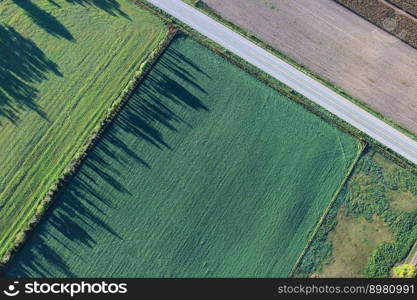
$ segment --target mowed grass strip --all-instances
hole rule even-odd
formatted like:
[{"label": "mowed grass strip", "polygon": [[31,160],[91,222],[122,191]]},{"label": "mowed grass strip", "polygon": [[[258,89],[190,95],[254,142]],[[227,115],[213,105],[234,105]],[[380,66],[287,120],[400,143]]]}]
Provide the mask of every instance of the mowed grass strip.
[{"label": "mowed grass strip", "polygon": [[343,133],[198,43],[185,37],[178,37],[169,47],[82,166],[74,179],[57,200],[53,208],[12,262],[6,276],[116,276],[172,277],[287,276],[305,246],[312,230],[342,182],[359,148],[355,139]]},{"label": "mowed grass strip", "polygon": [[37,1],[5,0],[0,3],[1,20],[0,29],[0,146],[0,258],[12,246],[17,233],[34,213],[37,205],[86,141],[140,65],[167,34],[167,29],[158,18],[126,0],[88,1],[41,0]]}]

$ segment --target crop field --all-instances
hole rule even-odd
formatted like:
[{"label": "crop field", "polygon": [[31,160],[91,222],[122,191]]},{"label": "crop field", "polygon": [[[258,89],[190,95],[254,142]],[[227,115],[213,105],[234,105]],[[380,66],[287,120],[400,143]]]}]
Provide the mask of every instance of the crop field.
[{"label": "crop field", "polygon": [[125,0],[90,1],[48,0],[6,0],[0,2],[0,146],[0,258],[12,246],[17,233],[34,214],[38,203],[74,157],[124,88],[150,52],[157,47],[167,34],[165,25],[156,17]]},{"label": "crop field", "polygon": [[181,35],[174,40],[99,142],[89,155],[68,187],[61,192],[52,209],[11,263],[7,276],[142,276],[146,277],[245,276],[287,276],[303,249],[316,223],[344,180],[360,148],[356,140],[338,130],[195,41]]},{"label": "crop field", "polygon": [[411,250],[416,241],[417,231],[417,175],[397,165],[372,149],[368,149],[366,153],[361,157],[353,172],[321,226],[318,232],[296,271],[297,275],[309,275],[313,273],[318,276],[327,277],[389,277],[391,269],[394,265],[401,262],[407,257],[413,257],[417,249]]}]

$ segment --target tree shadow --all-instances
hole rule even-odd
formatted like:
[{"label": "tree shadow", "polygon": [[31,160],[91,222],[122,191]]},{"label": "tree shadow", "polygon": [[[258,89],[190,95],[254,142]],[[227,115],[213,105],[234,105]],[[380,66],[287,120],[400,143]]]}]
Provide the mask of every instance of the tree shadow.
[{"label": "tree shadow", "polygon": [[57,65],[45,56],[41,49],[32,41],[26,38],[9,26],[0,24],[0,116],[14,123],[19,119],[19,111],[29,109],[36,112],[45,119],[48,118],[35,101],[38,91],[32,84],[41,82],[47,79],[46,74],[50,72],[58,76],[62,76],[58,69]]},{"label": "tree shadow", "polygon": [[[39,225],[30,235],[21,251],[14,257],[5,275],[9,277],[57,277],[56,271],[69,277],[82,276],[86,274],[75,274],[62,256],[62,249],[77,256],[77,246],[82,245],[82,249],[93,249],[99,241],[95,238],[97,229],[108,234],[122,243],[124,236],[109,224],[110,218],[123,218],[117,214],[117,207],[125,204],[126,199],[139,199],[139,195],[129,189],[126,184],[132,174],[126,174],[125,170],[132,169],[150,171],[153,167],[139,153],[144,145],[156,151],[175,151],[166,138],[179,133],[179,124],[188,128],[193,128],[181,115],[186,111],[190,114],[197,111],[209,112],[209,108],[201,101],[195,91],[205,94],[205,89],[196,82],[197,78],[193,73],[204,73],[196,65],[190,73],[185,66],[187,61],[180,62],[174,49],[168,48],[151,71],[140,85],[98,142],[87,154],[85,159],[66,187],[62,189]],[[187,82],[191,89],[184,86],[182,82]],[[82,259],[79,255],[77,259]]]},{"label": "tree shadow", "polygon": [[25,12],[33,21],[36,24],[50,34],[56,37],[66,39],[70,41],[74,41],[75,39],[65,26],[61,23],[52,15],[48,13],[43,10],[37,5],[30,0],[12,0],[15,4],[25,11]]},{"label": "tree shadow", "polygon": [[[117,0],[64,0],[70,3],[77,4],[84,6],[94,6],[105,11],[109,14],[113,16],[121,16],[129,20],[131,20],[129,16],[126,13],[121,10],[119,1]],[[54,1],[52,0],[47,0],[50,1]]]},{"label": "tree shadow", "polygon": [[[75,41],[75,39],[70,32],[55,16],[43,10],[31,0],[12,0],[15,4],[25,11],[25,12],[33,21],[37,25],[50,34],[58,38],[63,38],[70,41]],[[67,2],[73,4],[84,6],[94,6],[104,11],[113,16],[121,16],[129,20],[131,20],[127,14],[121,10],[120,3],[116,0],[64,0]],[[48,0],[48,2],[59,8],[61,8],[60,4],[53,0]]]},{"label": "tree shadow", "polygon": [[53,0],[47,0],[48,2],[59,8],[61,8],[61,5],[60,5],[56,2]]}]

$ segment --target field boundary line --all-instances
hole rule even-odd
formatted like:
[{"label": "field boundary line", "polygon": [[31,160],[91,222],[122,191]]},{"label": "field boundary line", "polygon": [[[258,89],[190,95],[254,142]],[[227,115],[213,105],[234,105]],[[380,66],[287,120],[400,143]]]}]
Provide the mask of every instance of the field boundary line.
[{"label": "field boundary line", "polygon": [[353,173],[353,172],[367,145],[359,140],[357,153],[350,167],[346,173],[346,175],[338,188],[335,192],[330,202],[324,211],[313,231],[306,245],[300,254],[300,255],[296,262],[293,266],[289,274],[289,277],[294,277],[294,274],[301,261],[306,253],[317,234],[317,233],[337,199],[341,191]]},{"label": "field boundary line", "polygon": [[89,153],[95,146],[106,130],[113,122],[120,112],[130,99],[132,94],[146,77],[156,63],[177,35],[177,30],[165,22],[167,30],[159,45],[148,54],[137,68],[133,76],[108,109],[103,119],[92,132],[86,143],[81,147],[79,152],[75,155],[73,160],[47,192],[40,202],[34,208],[34,214],[26,219],[25,224],[14,236],[13,242],[7,243],[0,250],[0,275],[7,269],[7,265],[13,257],[16,252],[22,247],[26,239],[43,219],[43,217],[53,203],[55,198],[60,191],[67,186],[67,185],[75,175]]}]

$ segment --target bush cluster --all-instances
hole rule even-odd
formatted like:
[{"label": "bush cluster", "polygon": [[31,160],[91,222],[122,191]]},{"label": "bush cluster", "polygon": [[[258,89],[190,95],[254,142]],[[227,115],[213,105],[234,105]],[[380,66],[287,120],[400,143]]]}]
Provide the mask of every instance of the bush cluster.
[{"label": "bush cluster", "polygon": [[412,264],[404,264],[396,267],[394,267],[393,272],[394,277],[401,278],[412,278],[416,277],[416,267]]}]

